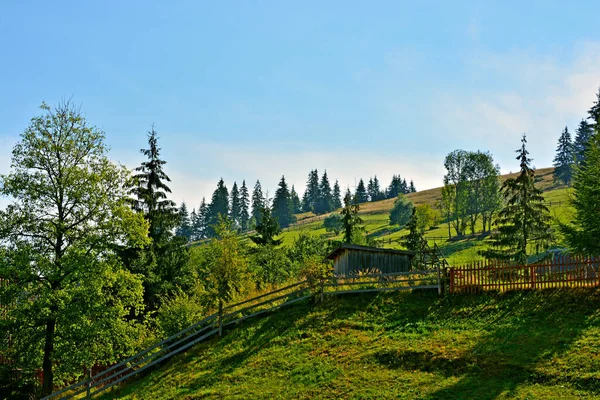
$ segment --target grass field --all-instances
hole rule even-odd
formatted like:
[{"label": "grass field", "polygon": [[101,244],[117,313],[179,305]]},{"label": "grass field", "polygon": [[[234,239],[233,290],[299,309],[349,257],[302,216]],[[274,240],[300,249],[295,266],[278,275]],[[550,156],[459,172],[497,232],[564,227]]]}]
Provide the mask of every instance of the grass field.
[{"label": "grass field", "polygon": [[600,394],[600,291],[588,289],[572,289],[478,295],[452,295],[441,298],[432,292],[415,292],[351,295],[329,298],[322,304],[307,303],[282,310],[265,318],[245,323],[226,334],[223,339],[204,343],[136,382],[107,394],[104,398],[139,399],[174,399],[227,398],[237,399],[338,398],[363,399],[395,398],[416,399],[559,399],[598,398]]},{"label": "grass field", "polygon": [[[431,245],[438,244],[450,265],[460,265],[477,261],[484,259],[477,253],[490,245],[487,237],[478,235],[455,241],[446,241],[449,236],[447,224],[441,224],[436,227],[427,231],[425,235]],[[389,213],[396,199],[388,199],[383,201],[365,203],[361,204],[359,214],[365,222],[364,226],[369,237],[376,238],[382,242],[383,247],[392,248],[402,248],[401,240],[408,232],[389,225]],[[543,190],[555,227],[559,222],[569,222],[573,214],[573,210],[569,203],[570,189],[556,184],[553,179],[553,168],[545,168],[536,170],[536,186]],[[315,235],[323,235],[333,240],[341,240],[341,235],[335,236],[326,232],[322,225],[325,217],[330,214],[316,216],[311,213],[304,213],[297,215],[298,222],[283,232],[282,236],[286,245],[292,245],[294,240],[303,232],[308,232]],[[436,201],[441,200],[441,188],[435,188],[406,195],[415,205],[428,204],[434,208]],[[562,239],[557,229],[557,246],[561,245]],[[516,176],[516,173],[501,176],[501,180]],[[482,228],[480,223],[478,228]]]}]

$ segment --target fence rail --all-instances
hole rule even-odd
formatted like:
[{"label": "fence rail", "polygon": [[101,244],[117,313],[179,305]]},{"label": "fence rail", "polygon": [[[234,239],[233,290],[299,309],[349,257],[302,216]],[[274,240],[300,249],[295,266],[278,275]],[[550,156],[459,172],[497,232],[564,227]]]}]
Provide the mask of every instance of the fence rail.
[{"label": "fence rail", "polygon": [[450,292],[455,293],[463,292],[470,293],[486,290],[504,291],[524,289],[537,289],[571,287],[577,287],[600,286],[600,258],[595,257],[558,256],[551,260],[528,265],[509,265],[492,261],[476,263],[459,267],[453,267],[449,268]]},{"label": "fence rail", "polygon": [[90,398],[162,362],[204,340],[222,333],[222,329],[240,322],[307,299],[314,295],[320,296],[322,302],[325,295],[382,291],[425,289],[437,289],[441,293],[440,269],[434,270],[334,277],[316,282],[305,280],[238,303],[230,305],[183,330],[147,348],[119,363],[82,381],[67,387],[41,399],[69,399],[83,396]]}]

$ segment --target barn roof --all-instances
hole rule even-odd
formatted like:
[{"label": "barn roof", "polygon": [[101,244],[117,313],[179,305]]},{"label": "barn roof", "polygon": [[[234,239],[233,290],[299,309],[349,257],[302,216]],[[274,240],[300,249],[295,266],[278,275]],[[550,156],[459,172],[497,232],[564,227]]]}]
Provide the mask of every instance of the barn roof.
[{"label": "barn roof", "polygon": [[342,245],[330,253],[326,258],[331,260],[335,259],[338,255],[342,253],[346,250],[354,250],[367,252],[378,253],[384,253],[402,255],[407,256],[412,259],[416,254],[414,251],[404,250],[400,250],[381,248],[349,244],[343,243]]}]

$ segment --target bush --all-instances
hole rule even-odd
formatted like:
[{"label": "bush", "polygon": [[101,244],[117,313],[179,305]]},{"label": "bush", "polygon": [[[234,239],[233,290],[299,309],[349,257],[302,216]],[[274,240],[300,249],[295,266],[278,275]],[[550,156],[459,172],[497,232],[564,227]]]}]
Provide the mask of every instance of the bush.
[{"label": "bush", "polygon": [[342,232],[344,228],[342,219],[341,215],[337,214],[331,214],[331,215],[325,218],[324,221],[323,226],[326,230],[328,232],[333,232],[337,235],[338,235]]},{"label": "bush", "polygon": [[322,280],[326,279],[332,275],[332,270],[331,263],[327,261],[324,261],[322,257],[316,256],[311,256],[305,260],[301,268],[300,272],[300,276],[308,280],[310,285],[314,286]]},{"label": "bush", "polygon": [[286,249],[268,245],[258,247],[251,252],[249,269],[257,289],[261,289],[266,286],[279,284],[284,282],[297,275],[297,271],[292,262],[289,258]]},{"label": "bush", "polygon": [[179,289],[173,294],[162,299],[162,303],[156,314],[156,322],[160,333],[164,336],[170,336],[203,319],[208,313],[211,304],[215,300],[211,300],[211,296],[206,292],[201,284],[197,283],[190,294],[186,293]]},{"label": "bush", "polygon": [[405,226],[409,221],[411,217],[412,213],[413,205],[411,201],[406,198],[402,193],[397,198],[391,211],[390,212],[390,225],[397,225],[401,227]]}]

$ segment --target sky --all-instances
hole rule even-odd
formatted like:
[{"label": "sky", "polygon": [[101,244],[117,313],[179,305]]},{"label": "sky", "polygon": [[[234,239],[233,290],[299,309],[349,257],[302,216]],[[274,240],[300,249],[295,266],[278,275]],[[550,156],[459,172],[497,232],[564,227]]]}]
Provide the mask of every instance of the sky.
[{"label": "sky", "polygon": [[539,168],[551,166],[558,137],[566,125],[573,132],[592,104],[600,84],[600,2],[594,1],[451,1],[181,1],[0,1],[0,6],[0,175],[10,172],[11,150],[32,117],[42,114],[41,101],[53,105],[66,98],[81,106],[88,121],[105,132],[110,158],[133,169],[144,159],[138,150],[147,146],[147,132],[154,124],[171,181],[172,199],[196,208],[204,196],[208,201],[221,176],[229,187],[244,180],[251,189],[258,178],[272,196],[282,175],[302,194],[310,169],[326,170],[331,181],[339,180],[342,189],[375,175],[386,186],[394,173],[413,180],[418,190],[442,186],[444,156],[455,149],[490,151],[503,172],[517,171],[519,165],[514,158],[523,132],[527,134],[533,165]]}]

